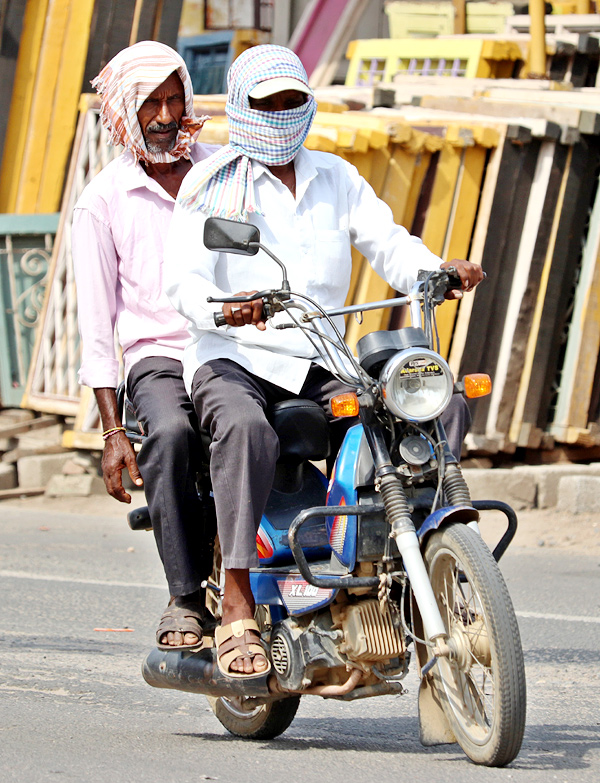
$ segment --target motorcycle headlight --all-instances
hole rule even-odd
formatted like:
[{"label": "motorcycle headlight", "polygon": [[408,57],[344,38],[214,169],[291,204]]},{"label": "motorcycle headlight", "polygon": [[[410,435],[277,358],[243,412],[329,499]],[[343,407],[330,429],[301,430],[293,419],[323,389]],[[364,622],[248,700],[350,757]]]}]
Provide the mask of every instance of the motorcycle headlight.
[{"label": "motorcycle headlight", "polygon": [[413,348],[399,352],[386,363],[380,375],[380,382],[383,396],[388,409],[399,418],[420,422],[430,420],[440,415],[449,403],[453,392],[453,381],[451,372],[446,362],[435,352],[421,348]]}]

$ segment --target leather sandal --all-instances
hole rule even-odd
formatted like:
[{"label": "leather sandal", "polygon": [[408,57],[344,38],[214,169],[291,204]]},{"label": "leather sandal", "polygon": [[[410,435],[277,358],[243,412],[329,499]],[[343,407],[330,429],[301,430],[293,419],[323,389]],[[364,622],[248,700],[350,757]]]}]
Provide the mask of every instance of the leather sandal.
[{"label": "leather sandal", "polygon": [[[188,605],[179,606],[174,603],[168,606],[163,613],[156,634],[156,642],[158,649],[165,651],[197,650],[203,647],[203,629],[202,625],[205,617],[204,613]],[[168,632],[178,632],[182,634],[192,633],[198,637],[198,641],[192,644],[171,645],[160,641]]]},{"label": "leather sandal", "polygon": [[[215,639],[217,646],[217,663],[220,671],[225,677],[240,678],[253,678],[262,677],[271,671],[271,664],[268,657],[266,648],[260,637],[260,631],[258,625],[253,619],[249,618],[235,621],[227,625],[216,628]],[[258,655],[264,656],[267,662],[267,666],[263,671],[250,673],[231,671],[229,667],[233,661],[240,657],[248,657],[252,659]]]}]

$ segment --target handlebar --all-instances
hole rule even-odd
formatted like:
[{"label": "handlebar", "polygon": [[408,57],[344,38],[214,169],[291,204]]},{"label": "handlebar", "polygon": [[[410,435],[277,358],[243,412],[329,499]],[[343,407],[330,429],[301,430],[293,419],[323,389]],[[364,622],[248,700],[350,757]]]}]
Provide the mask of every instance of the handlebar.
[{"label": "handlebar", "polygon": [[[431,281],[430,288],[430,294],[431,302],[436,305],[444,301],[444,294],[448,291],[462,289],[462,282],[455,267],[443,268],[430,272],[420,272],[416,283],[408,297],[401,297],[383,301],[359,304],[326,311],[327,316],[333,316],[384,308],[416,302],[419,292],[423,298],[422,291],[424,282],[428,277]],[[264,291],[249,295],[236,297],[229,297],[221,299],[207,298],[207,302],[240,303],[250,302],[259,298],[263,298],[263,317],[265,321],[277,311],[284,309],[281,305],[275,306],[273,302],[273,295],[283,298],[289,299],[289,292],[279,291]],[[213,318],[216,327],[226,326],[227,322],[222,311],[213,312]],[[317,313],[309,313],[302,320],[311,320],[315,316],[319,317]]]}]

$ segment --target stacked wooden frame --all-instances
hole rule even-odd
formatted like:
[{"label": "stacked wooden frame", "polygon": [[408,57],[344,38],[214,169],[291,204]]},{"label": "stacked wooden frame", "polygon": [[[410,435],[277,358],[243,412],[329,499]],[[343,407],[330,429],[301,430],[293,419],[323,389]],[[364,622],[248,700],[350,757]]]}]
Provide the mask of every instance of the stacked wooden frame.
[{"label": "stacked wooden frame", "polygon": [[[494,394],[473,404],[473,428],[467,444],[471,452],[512,452],[518,447],[541,449],[560,443],[584,448],[584,455],[595,455],[600,394],[600,198],[597,191],[600,166],[600,118],[593,110],[592,91],[558,92],[524,85],[517,94],[489,88],[490,82],[468,80],[482,89],[457,97],[420,97],[416,87],[409,106],[358,112],[322,100],[306,146],[340,155],[354,164],[391,208],[395,217],[443,258],[466,257],[485,268],[487,280],[459,303],[444,303],[438,315],[441,348],[457,377],[466,372],[489,371],[494,380]],[[88,103],[82,105],[81,124],[55,249],[56,262],[37,353],[31,367],[26,405],[48,412],[69,413],[78,418],[65,443],[74,446],[100,446],[91,400],[75,385],[78,355],[67,229],[73,202],[90,173],[110,154],[103,148],[95,109]],[[385,298],[391,290],[357,253],[348,301],[358,302]],[[225,143],[228,137],[222,97],[197,97],[197,110],[214,115],[201,134],[204,142]],[[366,332],[379,328],[395,328],[402,324],[403,312],[372,311],[361,322],[352,317],[346,325],[351,346]],[[92,148],[96,163],[87,162]]]}]

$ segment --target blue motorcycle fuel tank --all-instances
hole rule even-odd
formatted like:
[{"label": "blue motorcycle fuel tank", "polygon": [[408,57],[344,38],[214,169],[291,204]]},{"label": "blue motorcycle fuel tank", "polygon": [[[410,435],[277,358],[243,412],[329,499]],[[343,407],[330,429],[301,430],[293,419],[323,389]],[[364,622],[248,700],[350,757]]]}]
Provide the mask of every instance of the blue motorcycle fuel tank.
[{"label": "blue motorcycle fuel tank", "polygon": [[[351,506],[357,503],[356,481],[357,459],[363,437],[363,425],[356,425],[348,430],[337,458],[330,481],[327,496],[327,506]],[[330,546],[338,561],[350,571],[354,568],[356,561],[357,519],[355,515],[339,515],[326,518],[326,528]]]}]

